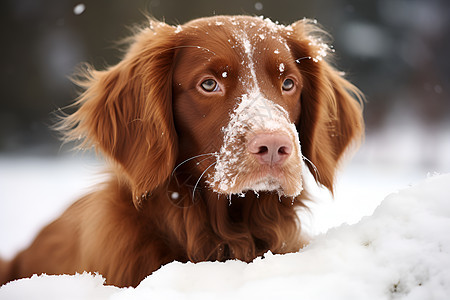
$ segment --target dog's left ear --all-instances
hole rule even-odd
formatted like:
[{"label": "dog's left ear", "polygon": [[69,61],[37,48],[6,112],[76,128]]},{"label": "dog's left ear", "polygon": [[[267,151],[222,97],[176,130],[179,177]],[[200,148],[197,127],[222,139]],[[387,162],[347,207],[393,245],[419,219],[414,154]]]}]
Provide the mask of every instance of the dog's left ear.
[{"label": "dog's left ear", "polygon": [[[342,74],[332,67],[329,63],[330,50],[323,40],[328,35],[311,20],[305,19],[291,25],[292,30],[288,33],[286,38],[303,79],[303,84],[301,96],[301,112],[297,127],[299,134],[303,155],[313,163],[317,169],[317,174],[316,180],[333,192],[334,176],[341,157],[352,141],[358,142],[363,136],[362,102],[363,98],[362,93],[357,88],[344,78]],[[312,174],[316,173],[313,166],[307,162]]]},{"label": "dog's left ear", "polygon": [[87,70],[75,82],[86,90],[75,104],[78,108],[75,113],[65,118],[61,124],[67,140],[83,140],[83,146],[92,145],[99,151],[116,162],[133,192],[133,201],[137,207],[145,196],[167,180],[175,164],[177,147],[177,139],[172,116],[172,63],[176,39],[174,35],[175,28],[160,22],[152,21],[150,28],[144,29],[135,35],[129,49],[120,63],[104,71]]}]

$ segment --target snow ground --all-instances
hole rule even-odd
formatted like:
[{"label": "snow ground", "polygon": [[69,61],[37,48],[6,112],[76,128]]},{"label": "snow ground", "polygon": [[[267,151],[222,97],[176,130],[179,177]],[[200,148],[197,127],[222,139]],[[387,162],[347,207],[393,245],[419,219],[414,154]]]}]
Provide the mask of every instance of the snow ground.
[{"label": "snow ground", "polygon": [[[314,237],[312,244],[299,253],[284,255],[266,254],[265,259],[259,258],[249,264],[239,262],[187,264],[175,263],[168,264],[143,281],[137,289],[121,289],[103,285],[103,279],[97,275],[84,274],[75,276],[43,276],[22,280],[3,286],[0,290],[0,299],[195,299],[232,299],[255,298],[270,299],[282,297],[294,299],[446,299],[450,293],[450,195],[450,174],[428,178],[436,171],[444,173],[450,172],[449,141],[434,148],[438,152],[432,167],[416,162],[421,150],[407,134],[397,135],[381,135],[369,139],[350,163],[343,169],[338,181],[334,201],[329,193],[314,186],[311,175],[305,184],[315,189],[318,198],[311,206],[312,214],[302,214],[302,221]],[[0,156],[0,256],[10,258],[20,249],[27,246],[39,229],[62,212],[70,203],[89,190],[89,186],[101,181],[101,164],[88,156],[64,156],[57,159],[28,157]],[[374,147],[380,144],[389,144],[391,138],[398,142],[401,136],[400,150],[388,155],[388,147]]]},{"label": "snow ground", "polygon": [[0,299],[189,299],[294,299],[446,299],[450,293],[450,217],[449,194],[450,174],[430,178],[414,186],[389,196],[382,202],[371,216],[364,218],[355,225],[342,225],[316,237],[311,244],[298,253],[282,255],[265,254],[264,259],[258,258],[249,264],[238,261],[194,263],[183,264],[178,262],[170,263],[142,281],[138,287],[121,289],[104,285],[104,280],[98,275],[84,274],[72,276],[38,276],[13,282],[0,288]]}]

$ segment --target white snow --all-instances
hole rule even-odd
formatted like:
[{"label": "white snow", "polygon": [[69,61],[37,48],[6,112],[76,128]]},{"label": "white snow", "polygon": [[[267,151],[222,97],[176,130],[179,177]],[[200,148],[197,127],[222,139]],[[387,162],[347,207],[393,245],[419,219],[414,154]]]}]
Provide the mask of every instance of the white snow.
[{"label": "white snow", "polygon": [[25,299],[45,300],[58,299],[73,300],[90,299],[95,300],[108,299],[121,290],[113,286],[104,286],[104,279],[98,275],[93,275],[85,273],[72,276],[67,275],[53,276],[42,275],[40,276],[35,275],[27,279],[23,279],[1,287],[0,290],[0,299],[4,300]]},{"label": "white snow", "polygon": [[248,78],[243,79],[248,81],[244,83],[247,86],[253,86],[255,90],[260,90],[256,74],[254,61],[253,57],[253,53],[254,49],[252,44],[246,32],[242,31],[243,32],[235,32],[235,39],[241,43],[243,45],[244,49],[244,53],[245,53],[247,57],[247,61],[243,60],[242,62],[243,64],[247,64],[250,70],[250,76],[249,74]]},{"label": "white snow", "polygon": [[314,62],[318,62],[322,60],[323,60],[323,58],[327,56],[328,51],[332,51],[333,53],[333,50],[330,45],[327,44],[322,42],[320,39],[315,39],[311,37],[310,38],[311,42],[308,44],[315,47],[317,52],[315,57],[312,58]]},{"label": "white snow", "polygon": [[263,4],[260,2],[256,2],[254,6],[256,10],[261,11],[263,8]]},{"label": "white snow", "polygon": [[81,3],[77,5],[76,5],[73,10],[74,14],[76,15],[80,15],[84,12],[86,8],[85,4]]},{"label": "white snow", "polygon": [[354,225],[342,225],[314,238],[310,245],[297,253],[282,255],[265,254],[264,259],[258,258],[249,264],[238,261],[194,263],[170,263],[146,278],[137,288],[121,289],[104,285],[101,276],[86,274],[71,276],[38,276],[13,282],[0,288],[0,299],[182,299],[366,299],[446,299],[450,293],[450,215],[449,195],[450,174],[432,177],[412,187],[390,195],[382,202],[371,216],[364,218]]},{"label": "white snow", "polygon": [[250,42],[247,37],[243,40],[243,44],[245,53],[249,55],[250,56],[252,52],[252,47]]},{"label": "white snow", "polygon": [[181,25],[177,25],[176,28],[175,33],[179,33],[183,31],[183,29]]},{"label": "white snow", "polygon": [[[87,155],[75,156],[70,156],[55,158],[16,157],[0,156],[0,258],[11,258],[16,252],[25,247],[44,225],[61,214],[73,201],[90,190],[92,186],[104,180],[102,163]],[[12,223],[14,227],[11,229]]]}]

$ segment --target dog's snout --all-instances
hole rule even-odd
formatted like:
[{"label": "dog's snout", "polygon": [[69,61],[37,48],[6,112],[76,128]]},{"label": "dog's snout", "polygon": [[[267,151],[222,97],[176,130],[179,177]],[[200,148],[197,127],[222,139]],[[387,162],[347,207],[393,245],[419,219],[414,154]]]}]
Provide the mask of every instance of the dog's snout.
[{"label": "dog's snout", "polygon": [[273,166],[274,165],[281,165],[290,155],[292,151],[293,146],[291,140],[288,135],[281,133],[260,133],[253,137],[249,142],[247,146],[248,151],[255,157],[260,164]]}]

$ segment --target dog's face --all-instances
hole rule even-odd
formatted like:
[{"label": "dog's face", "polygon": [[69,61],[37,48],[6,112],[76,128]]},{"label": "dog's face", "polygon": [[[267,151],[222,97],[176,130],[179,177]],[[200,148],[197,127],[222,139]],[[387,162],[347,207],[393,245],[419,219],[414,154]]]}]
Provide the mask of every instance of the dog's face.
[{"label": "dog's face", "polygon": [[257,18],[239,18],[216,18],[192,22],[180,28],[178,34],[182,42],[178,47],[174,62],[173,93],[175,123],[179,136],[181,153],[185,154],[181,159],[202,155],[196,159],[207,183],[215,192],[227,194],[240,193],[250,190],[263,190],[276,191],[283,195],[298,196],[302,190],[301,165],[302,156],[299,139],[295,124],[300,118],[300,97],[303,80],[286,39],[292,32],[292,28],[288,28]]},{"label": "dog's face", "polygon": [[78,103],[80,109],[64,121],[68,139],[84,138],[85,143],[90,143],[117,163],[133,191],[135,201],[139,202],[140,196],[164,185],[172,176],[183,177],[180,183],[186,186],[203,187],[220,194],[242,193],[249,190],[275,192],[282,196],[296,197],[302,192],[302,159],[308,160],[307,166],[316,176],[317,181],[332,190],[335,171],[342,154],[349,144],[361,136],[363,126],[359,101],[360,92],[324,59],[330,49],[321,39],[323,32],[310,20],[302,20],[285,27],[257,17],[234,17],[218,16],[195,20],[184,25],[176,27],[155,21],[133,37],[133,42],[123,60],[117,65],[105,71],[89,71],[79,84],[86,88]]}]

